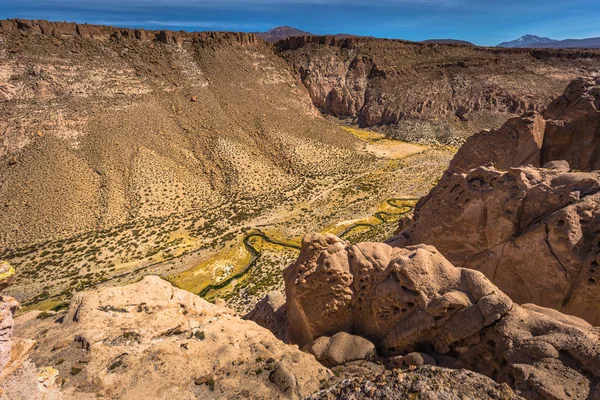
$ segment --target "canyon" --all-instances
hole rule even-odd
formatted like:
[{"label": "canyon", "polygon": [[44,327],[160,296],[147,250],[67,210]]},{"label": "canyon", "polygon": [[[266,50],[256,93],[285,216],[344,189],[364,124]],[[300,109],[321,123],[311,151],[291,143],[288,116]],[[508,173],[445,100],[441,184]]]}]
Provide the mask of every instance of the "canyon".
[{"label": "canyon", "polygon": [[545,399],[600,397],[600,312],[597,305],[599,155],[596,144],[600,129],[600,51],[584,49],[499,49],[438,42],[421,43],[358,37],[302,36],[269,43],[249,33],[152,31],[18,19],[0,21],[0,311],[0,399],[109,398],[406,398],[434,396]]}]

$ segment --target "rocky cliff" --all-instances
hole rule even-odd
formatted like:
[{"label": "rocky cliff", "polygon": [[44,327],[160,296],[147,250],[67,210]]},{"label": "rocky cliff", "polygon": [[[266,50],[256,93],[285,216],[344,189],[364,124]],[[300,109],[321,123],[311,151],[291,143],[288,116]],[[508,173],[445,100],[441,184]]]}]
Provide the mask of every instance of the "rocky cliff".
[{"label": "rocky cliff", "polygon": [[220,42],[235,43],[245,46],[254,46],[262,43],[256,35],[236,32],[227,33],[211,32],[190,32],[182,31],[176,32],[163,30],[151,31],[153,30],[118,28],[70,22],[55,22],[40,20],[9,19],[0,21],[0,27],[4,32],[21,33],[28,35],[33,34],[39,34],[60,39],[79,37],[106,41],[110,39],[127,39],[139,41],[154,41],[169,44],[181,45],[185,42],[191,43],[196,41],[207,44],[216,41]]},{"label": "rocky cliff", "polygon": [[508,116],[531,111],[542,111],[550,101],[558,97],[568,82],[584,72],[591,73],[597,71],[600,64],[600,51],[504,49],[418,43],[382,39],[321,37],[288,38],[278,44],[279,54],[290,62],[308,90],[315,105],[322,111],[340,118],[350,118],[361,126],[398,125],[393,131],[402,137],[415,136],[414,120],[427,122],[429,127],[434,126],[438,139],[448,128],[456,135],[468,136],[474,129],[495,127]]}]

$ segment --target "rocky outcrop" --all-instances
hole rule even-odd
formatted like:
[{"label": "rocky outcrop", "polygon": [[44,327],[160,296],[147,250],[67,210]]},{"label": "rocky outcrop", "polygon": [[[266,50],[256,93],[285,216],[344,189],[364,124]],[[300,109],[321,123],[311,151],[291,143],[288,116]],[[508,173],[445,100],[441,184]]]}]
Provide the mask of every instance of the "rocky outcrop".
[{"label": "rocky outcrop", "polygon": [[543,115],[547,122],[541,154],[542,163],[557,160],[566,160],[573,169],[586,171],[600,169],[600,76],[593,79],[578,79],[572,82],[563,95],[550,104]]},{"label": "rocky outcrop", "polygon": [[[15,338],[13,334],[14,326],[14,315],[21,305],[12,297],[0,295],[0,399],[5,400],[15,399],[30,400],[57,400],[62,398],[56,383],[57,371],[50,367],[39,369],[28,359],[36,343],[32,340]],[[15,271],[7,262],[0,262],[0,291],[9,286],[14,278]]]},{"label": "rocky outcrop", "polygon": [[573,169],[585,171],[600,169],[600,149],[597,144],[600,136],[600,77],[595,78],[578,78],[570,83],[564,94],[549,104],[543,114],[533,113],[507,121],[500,129],[492,131],[486,130],[469,137],[454,158],[449,167],[449,172],[465,172],[476,167],[493,163],[499,170],[529,164],[539,167],[551,161],[566,160]]},{"label": "rocky outcrop", "polygon": [[476,167],[485,165],[492,164],[498,169],[505,170],[515,166],[528,165],[541,166],[542,159],[541,152],[546,126],[546,122],[540,114],[533,112],[521,117],[508,120],[502,127],[495,131],[485,130],[468,138],[451,162],[448,171],[453,172],[465,172]]},{"label": "rocky outcrop", "polygon": [[274,291],[268,294],[255,305],[254,309],[244,316],[243,319],[253,321],[272,332],[277,338],[285,342],[287,341],[287,319],[286,302],[284,297],[281,292]]},{"label": "rocky outcrop", "polygon": [[279,341],[268,331],[249,321],[244,321],[234,316],[232,311],[211,304],[191,293],[174,288],[171,284],[156,277],[146,277],[141,282],[127,286],[109,288],[79,294],[73,299],[67,313],[40,320],[40,313],[29,313],[17,319],[16,334],[22,337],[35,337],[39,344],[32,356],[37,363],[56,366],[65,382],[63,386],[64,397],[76,399],[99,396],[125,399],[158,398],[299,398],[317,391],[321,383],[329,378],[331,373],[311,356]]},{"label": "rocky outcrop", "polygon": [[384,399],[391,400],[436,399],[479,399],[483,398],[497,400],[515,400],[523,398],[514,393],[507,384],[497,384],[488,377],[466,370],[455,370],[433,367],[424,367],[416,370],[406,371],[385,371],[379,374],[366,375],[342,381],[332,387],[312,395],[309,399],[318,400],[333,400],[337,399],[358,400]]},{"label": "rocky outcrop", "polygon": [[433,247],[423,245],[400,248],[381,243],[362,243],[351,245],[331,235],[325,236],[316,234],[305,237],[299,259],[285,270],[285,277],[290,339],[301,346],[314,338],[343,331],[369,338],[377,347],[380,355],[393,356],[424,350],[442,366],[470,369],[484,374],[501,383],[508,383],[527,399],[558,399],[567,395],[581,400],[600,396],[600,331],[579,318],[567,316],[552,310],[532,305],[518,306],[478,271],[455,267]]},{"label": "rocky outcrop", "polygon": [[413,219],[402,221],[398,235],[389,241],[396,247],[424,243],[433,245],[456,266],[479,270],[518,303],[530,302],[578,316],[594,324],[600,324],[600,295],[597,289],[600,278],[598,236],[600,173],[594,170],[600,166],[600,153],[596,148],[600,130],[600,79],[575,79],[563,95],[551,104],[543,115],[533,114],[510,120],[499,130],[479,133],[469,138],[453,159],[448,170],[435,188],[416,205]]},{"label": "rocky outcrop", "polygon": [[88,39],[107,40],[111,39],[122,40],[153,41],[174,45],[180,45],[185,42],[198,43],[206,47],[224,43],[232,44],[236,43],[245,46],[254,46],[264,42],[254,34],[237,32],[195,32],[159,30],[154,31],[141,29],[118,28],[69,22],[54,22],[42,20],[9,19],[0,21],[0,30],[7,32],[15,32],[29,34],[39,34],[60,39],[77,36]]},{"label": "rocky outcrop", "polygon": [[[591,74],[595,73],[600,57],[600,51],[508,49],[493,49],[366,38],[346,38],[307,36],[290,38],[277,43],[278,52],[289,61],[308,90],[315,105],[322,111],[340,118],[350,118],[362,126],[399,124],[402,132],[402,121],[423,120],[438,124],[440,122],[451,123],[444,126],[461,132],[462,125],[470,135],[468,130],[496,126],[496,117],[535,111],[542,112],[548,103],[558,97],[569,81],[582,74],[574,65],[579,64]],[[549,68],[560,70],[561,74],[551,76],[543,72]],[[508,77],[519,75],[518,81]]]},{"label": "rocky outcrop", "polygon": [[600,213],[600,172],[570,172],[567,163],[554,163],[545,168],[520,167],[502,171],[492,168],[480,167],[465,173],[446,174],[442,180],[420,204],[412,220],[405,223],[405,229],[389,242],[395,246],[403,246],[418,243],[426,243],[434,246],[456,266],[479,270],[518,303],[533,303],[579,316],[594,324],[600,324],[600,294],[597,287],[600,282],[598,228]]},{"label": "rocky outcrop", "polygon": [[[415,351],[418,343],[429,341],[441,352],[448,352],[451,344],[464,339],[497,321],[512,308],[512,301],[497,289],[480,272],[454,268],[434,247],[420,246],[405,248],[396,248],[380,243],[360,243],[352,246],[332,235],[313,234],[305,236],[299,259],[284,271],[290,338],[293,343],[304,345],[322,336],[328,336],[344,331],[360,335],[373,341],[384,355],[395,355]],[[461,309],[459,317],[453,315]]]}]

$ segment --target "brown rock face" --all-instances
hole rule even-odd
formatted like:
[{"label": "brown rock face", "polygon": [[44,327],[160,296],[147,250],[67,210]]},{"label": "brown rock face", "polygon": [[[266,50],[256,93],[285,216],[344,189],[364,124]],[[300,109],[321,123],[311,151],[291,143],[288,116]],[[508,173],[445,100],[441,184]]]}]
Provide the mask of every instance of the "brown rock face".
[{"label": "brown rock face", "polygon": [[[462,125],[468,134],[483,127],[496,126],[497,119],[533,111],[542,112],[548,103],[559,96],[569,81],[582,74],[574,67],[576,63],[586,69],[600,60],[600,52],[517,49],[494,49],[364,38],[346,38],[307,36],[286,39],[277,44],[278,52],[291,63],[309,92],[314,104],[322,111],[341,118],[352,118],[362,126],[388,125],[410,120],[452,122],[453,129],[460,131]],[[542,71],[548,68],[560,70],[561,74],[550,76]],[[516,75],[520,76],[517,82],[512,77]]]},{"label": "brown rock face", "polygon": [[[600,155],[596,148],[600,130],[600,79],[577,79],[571,83],[563,96],[552,102],[543,115],[533,114],[510,120],[499,130],[479,133],[468,139],[452,161],[448,170],[435,188],[417,204],[413,220],[401,222],[401,233],[390,242],[397,246],[425,243],[434,246],[456,266],[479,270],[518,303],[530,302],[581,317],[594,324],[600,324],[600,293],[597,286],[600,281],[598,234],[600,173],[594,170],[599,167]],[[527,164],[547,168],[518,167]],[[569,172],[570,168],[592,172]],[[494,164],[497,169],[480,166]]]},{"label": "brown rock face", "polygon": [[253,321],[272,332],[277,338],[287,343],[287,318],[286,302],[284,296],[279,292],[271,292],[256,304],[253,310],[244,316],[243,319]]},{"label": "brown rock face", "polygon": [[121,40],[154,41],[166,44],[180,45],[185,42],[197,42],[205,44],[216,40],[229,43],[238,43],[244,45],[255,45],[262,41],[254,34],[240,33],[203,32],[195,33],[182,31],[178,32],[168,31],[150,31],[139,29],[115,28],[111,27],[65,22],[53,22],[42,20],[9,19],[0,21],[0,28],[6,32],[19,32],[25,34],[39,34],[59,38],[79,36],[89,39],[105,40],[112,39]]},{"label": "brown rock face", "polygon": [[373,341],[382,355],[394,355],[422,351],[434,357],[439,365],[470,369],[512,386],[523,396],[530,399],[556,399],[568,397],[579,399],[597,398],[600,394],[600,331],[579,318],[566,316],[556,311],[532,305],[518,306],[479,272],[455,267],[432,247],[423,245],[399,248],[380,243],[363,243],[351,245],[333,236],[310,235],[305,238],[300,258],[285,271],[288,314],[291,338],[299,344],[310,342],[312,338],[343,331],[363,336]]},{"label": "brown rock face", "polygon": [[398,236],[390,240],[391,245],[401,246],[422,243],[432,244],[456,266],[479,270],[518,303],[533,303],[579,316],[594,324],[600,323],[600,269],[596,260],[600,251],[597,228],[600,223],[600,172],[569,172],[559,166],[555,169],[541,169],[529,167],[512,168],[506,172],[490,168],[480,167],[465,173],[446,174],[440,183],[420,205],[412,221]]},{"label": "brown rock face", "polygon": [[597,144],[600,136],[600,78],[578,78],[571,82],[564,94],[551,103],[543,114],[529,113],[522,117],[510,119],[500,129],[493,131],[483,131],[468,138],[454,158],[449,167],[449,172],[465,172],[473,168],[493,163],[499,170],[529,164],[539,167],[551,161],[566,160],[573,169],[587,171],[600,169],[600,149]]},{"label": "brown rock face", "polygon": [[554,160],[565,160],[575,169],[586,171],[600,169],[600,147],[599,143],[600,133],[600,76],[594,80],[580,78],[571,83],[564,94],[549,105],[543,115],[548,122],[544,137],[544,142],[542,150],[542,164]]},{"label": "brown rock face", "polygon": [[541,166],[541,149],[543,144],[546,122],[540,114],[534,112],[522,117],[510,119],[499,129],[495,131],[483,131],[474,135],[467,140],[453,159],[448,170],[454,172],[465,172],[476,167],[492,163],[499,169],[507,169],[514,166],[531,164],[535,166]]},{"label": "brown rock face", "polygon": [[[329,336],[342,331],[351,332],[372,340],[385,355],[392,355],[415,351],[418,343],[424,340],[431,342],[439,352],[448,352],[450,345],[471,335],[496,321],[512,308],[512,300],[496,289],[480,272],[454,268],[434,247],[422,246],[395,248],[382,243],[362,243],[352,246],[332,235],[313,234],[305,237],[299,259],[285,270],[285,276],[290,340],[303,346],[321,336]],[[452,315],[460,309],[460,318]]]}]

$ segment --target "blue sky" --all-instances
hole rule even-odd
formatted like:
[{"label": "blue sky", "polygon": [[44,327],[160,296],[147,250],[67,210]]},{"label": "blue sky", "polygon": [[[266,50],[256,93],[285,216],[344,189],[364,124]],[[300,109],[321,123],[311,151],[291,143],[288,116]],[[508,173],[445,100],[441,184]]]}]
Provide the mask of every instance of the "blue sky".
[{"label": "blue sky", "polygon": [[480,45],[494,45],[506,40],[512,40],[529,33],[559,39],[593,37],[600,37],[600,0],[419,0],[384,0],[380,1],[358,0],[0,0],[0,19],[17,17],[22,18],[80,22],[152,29],[254,31],[264,31],[278,25],[289,25],[318,34],[345,33],[412,40],[422,40],[430,38],[451,38],[468,40]]}]

